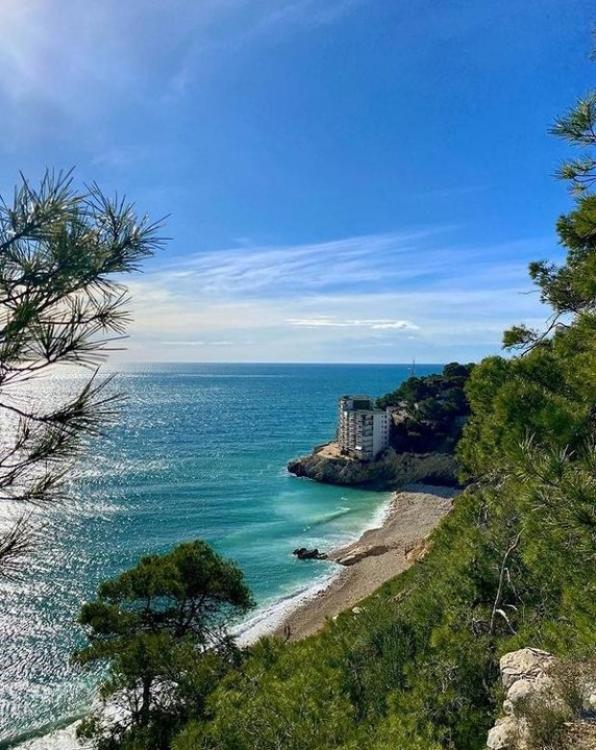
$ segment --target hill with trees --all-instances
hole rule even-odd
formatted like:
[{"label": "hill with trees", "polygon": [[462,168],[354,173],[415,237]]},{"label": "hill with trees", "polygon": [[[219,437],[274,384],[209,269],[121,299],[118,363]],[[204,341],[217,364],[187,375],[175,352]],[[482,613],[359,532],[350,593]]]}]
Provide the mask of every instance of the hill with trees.
[{"label": "hill with trees", "polygon": [[454,362],[444,366],[442,373],[418,377],[411,376],[394,391],[379,398],[376,403],[379,408],[397,407],[391,432],[391,445],[398,452],[428,453],[433,451],[450,452],[454,450],[466,420],[471,413],[465,390],[465,385],[473,369],[473,364],[464,365]]}]

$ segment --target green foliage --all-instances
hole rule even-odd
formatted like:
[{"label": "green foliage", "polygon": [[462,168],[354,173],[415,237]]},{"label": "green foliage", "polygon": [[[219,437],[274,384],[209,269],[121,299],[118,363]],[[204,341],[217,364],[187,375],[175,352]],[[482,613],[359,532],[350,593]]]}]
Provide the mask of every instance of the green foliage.
[{"label": "green foliage", "polygon": [[503,344],[504,348],[520,349],[525,349],[530,345],[538,341],[540,336],[539,332],[534,329],[530,329],[524,325],[516,325],[504,332],[503,339]]},{"label": "green foliage", "polygon": [[524,458],[524,444],[529,440],[546,451],[555,450],[581,451],[594,435],[593,407],[596,399],[596,319],[593,315],[581,315],[572,328],[562,330],[523,357],[509,361],[496,357],[484,359],[473,372],[466,389],[474,417],[467,423],[458,448],[458,456],[466,478],[491,476],[514,469]]},{"label": "green foliage", "polygon": [[224,629],[225,620],[233,611],[244,612],[252,605],[251,595],[238,568],[218,555],[202,540],[177,546],[167,554],[144,557],[134,568],[100,585],[97,599],[82,606],[79,620],[88,633],[89,645],[78,653],[76,658],[82,665],[105,661],[109,666],[108,676],[102,687],[102,697],[119,708],[117,721],[106,722],[97,714],[83,724],[79,735],[94,739],[98,747],[108,750],[113,747],[162,748],[174,731],[191,717],[203,715],[207,697],[224,675],[239,660],[239,653]]},{"label": "green foliage", "polygon": [[525,706],[520,707],[520,714],[524,717],[527,729],[526,744],[527,750],[567,750],[569,746],[566,736],[566,723],[573,717],[566,708],[540,700],[535,699],[532,701],[528,701]]},{"label": "green foliage", "polygon": [[[551,129],[553,134],[564,139],[573,145],[584,147],[596,146],[596,134],[594,126],[596,119],[596,92],[591,92],[582,99],[567,113],[556,121]],[[575,160],[569,160],[562,165],[558,174],[560,178],[571,181],[572,189],[576,192],[582,193],[593,185],[596,168],[596,160],[589,156],[585,156]]]},{"label": "green foliage", "polygon": [[[217,701],[217,712],[212,721],[202,725],[196,725],[178,741],[177,747],[232,748],[243,750],[250,748],[284,747],[288,750],[299,750],[305,747],[337,747],[351,737],[353,726],[353,708],[348,698],[336,689],[334,669],[325,663],[318,665],[309,660],[297,669],[296,654],[279,652],[273,669],[264,672],[258,659],[248,663],[243,673],[230,675],[224,682]],[[296,699],[299,695],[300,707],[297,711]]]},{"label": "green foliage", "polygon": [[452,450],[460,435],[463,424],[470,411],[464,390],[464,386],[475,365],[470,364],[448,363],[443,369],[442,374],[419,377],[410,377],[395,390],[377,400],[377,405],[381,408],[392,406],[399,408],[398,420],[392,426],[391,443],[396,450],[423,453],[434,451],[448,452]]},{"label": "green foliage", "polygon": [[595,747],[593,741],[596,736],[596,726],[591,722],[587,726],[588,734],[584,734],[585,743],[579,739],[586,725],[581,720],[584,714],[585,686],[589,685],[595,673],[596,664],[593,659],[585,662],[561,660],[548,670],[552,683],[545,688],[518,701],[516,705],[516,715],[523,718],[524,747],[528,750],[563,750]]},{"label": "green foliage", "polygon": [[[567,161],[559,170],[559,177],[570,182],[571,191],[577,195],[576,208],[568,214],[560,217],[557,223],[557,231],[562,245],[567,248],[566,261],[561,267],[543,260],[530,263],[529,270],[530,276],[540,290],[541,300],[552,308],[553,314],[546,331],[542,334],[528,329],[524,325],[514,327],[504,334],[504,347],[533,348],[560,326],[561,317],[594,311],[596,298],[596,196],[588,192],[596,181],[596,159],[590,153],[576,160]],[[555,123],[551,132],[578,147],[596,149],[596,92],[591,92],[587,97],[579,101],[573,109]]]},{"label": "green foliage", "polygon": [[[37,189],[22,177],[11,202],[0,197],[0,414],[3,425],[3,442],[0,451],[0,504],[19,504],[23,507],[62,499],[65,491],[65,475],[72,462],[89,440],[114,416],[115,396],[104,391],[109,379],[100,380],[93,375],[81,379],[82,386],[61,402],[22,392],[28,382],[62,363],[96,368],[116,341],[123,337],[128,319],[126,288],[115,277],[138,269],[141,260],[163,244],[157,234],[159,225],[138,214],[125,200],[106,198],[95,184],[81,193],[74,189],[71,173],[46,173]],[[23,566],[33,530],[24,514],[13,528],[0,532],[0,575],[17,572]]]}]

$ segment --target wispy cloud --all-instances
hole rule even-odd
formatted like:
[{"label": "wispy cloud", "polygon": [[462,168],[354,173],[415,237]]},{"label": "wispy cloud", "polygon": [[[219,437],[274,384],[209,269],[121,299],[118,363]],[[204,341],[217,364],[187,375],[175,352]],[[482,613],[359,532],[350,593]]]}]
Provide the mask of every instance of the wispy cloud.
[{"label": "wispy cloud", "polygon": [[106,167],[111,169],[129,167],[147,156],[146,150],[136,146],[118,147],[111,146],[94,156],[91,160],[91,166]]},{"label": "wispy cloud", "polygon": [[187,347],[198,347],[213,346],[217,347],[224,346],[233,346],[235,342],[226,340],[198,340],[194,339],[188,340],[167,339],[160,342],[161,344],[166,346]]},{"label": "wispy cloud", "polygon": [[481,193],[489,190],[489,185],[477,184],[479,185],[458,185],[450,187],[432,189],[421,191],[416,195],[420,198],[451,198],[457,196],[461,196]]},{"label": "wispy cloud", "polygon": [[362,359],[407,360],[413,356],[430,361],[478,356],[479,352],[498,351],[502,330],[515,321],[539,322],[543,316],[537,296],[526,294],[530,287],[526,271],[527,259],[544,255],[549,240],[516,241],[482,247],[459,246],[449,240],[449,228],[432,227],[405,232],[347,238],[324,242],[286,246],[245,246],[201,253],[175,260],[132,284],[136,323],[132,330],[130,358],[146,358],[221,360],[249,360],[357,361]]},{"label": "wispy cloud", "polygon": [[217,299],[288,298],[312,295],[337,295],[348,289],[353,296],[391,291],[434,290],[452,290],[506,288],[521,282],[527,286],[527,259],[543,255],[549,246],[550,238],[507,242],[484,246],[459,244],[449,240],[453,227],[429,227],[400,232],[359,236],[302,245],[272,246],[250,245],[194,254],[172,261],[147,278],[151,282],[157,279],[161,288],[170,288],[177,293]]},{"label": "wispy cloud", "polygon": [[160,283],[175,283],[177,288],[192,287],[195,293],[208,295],[281,296],[346,288],[351,285],[356,293],[365,291],[373,285],[377,289],[387,283],[439,272],[452,264],[441,248],[429,249],[423,266],[413,261],[413,254],[439,233],[445,233],[446,228],[432,228],[400,233],[362,236],[304,245],[243,247],[200,253],[171,264],[160,272]]},{"label": "wispy cloud", "polygon": [[200,20],[195,18],[192,36],[184,41],[183,52],[167,82],[161,98],[164,103],[171,103],[184,96],[202,76],[207,58],[214,59],[219,53],[228,56],[253,43],[270,39],[277,43],[291,32],[297,30],[305,30],[334,24],[363,4],[366,0],[261,0],[255,4],[244,0],[229,0],[213,7]]},{"label": "wispy cloud", "polygon": [[318,318],[308,318],[290,319],[288,322],[293,326],[311,328],[366,328],[372,330],[417,330],[419,327],[410,321],[404,320],[387,320],[383,319],[361,320],[340,319],[325,317]]},{"label": "wispy cloud", "polygon": [[362,4],[363,0],[295,0],[285,1],[281,0],[273,7],[266,11],[248,32],[244,38],[271,31],[280,27],[301,25],[308,27],[332,24]]}]

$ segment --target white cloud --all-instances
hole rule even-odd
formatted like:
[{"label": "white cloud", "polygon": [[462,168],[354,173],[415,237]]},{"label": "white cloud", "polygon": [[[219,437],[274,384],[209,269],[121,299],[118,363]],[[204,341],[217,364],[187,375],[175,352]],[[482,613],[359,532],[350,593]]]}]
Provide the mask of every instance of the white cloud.
[{"label": "white cloud", "polygon": [[[281,298],[288,299],[316,294],[336,296],[346,290],[356,297],[373,291],[377,294],[390,290],[411,291],[420,290],[458,290],[506,288],[522,284],[528,289],[527,258],[540,257],[549,245],[549,240],[518,241],[487,246],[465,246],[446,241],[453,227],[429,227],[409,231],[351,237],[301,245],[243,246],[199,253],[172,260],[158,271],[146,275],[148,283],[177,293],[212,299],[216,301],[259,298]],[[403,320],[410,320],[410,315],[404,315]]]},{"label": "white cloud", "polygon": [[382,320],[372,322],[371,328],[374,330],[418,330],[419,327],[410,321],[386,321]]},{"label": "white cloud", "polygon": [[324,327],[339,328],[367,328],[373,330],[417,330],[419,327],[410,321],[402,320],[369,319],[361,320],[355,320],[324,317],[317,317],[313,318],[307,318],[291,319],[288,321],[292,326],[312,328]]},{"label": "white cloud", "polygon": [[[177,291],[189,290],[196,295],[224,298],[233,297],[276,296],[285,297],[308,293],[321,293],[327,290],[353,288],[356,294],[398,283],[408,283],[421,276],[447,274],[453,271],[451,248],[435,245],[437,236],[448,232],[447,226],[414,230],[407,232],[358,236],[322,242],[283,246],[245,246],[204,252],[172,261],[157,274],[161,286],[174,285]],[[470,259],[481,251],[460,249],[460,257]],[[423,264],[419,255],[424,251]]]},{"label": "white cloud", "polygon": [[179,340],[173,339],[169,340],[167,339],[160,342],[162,345],[169,346],[196,346],[200,347],[211,346],[233,346],[235,342],[226,340],[214,340],[210,341],[206,340]]}]

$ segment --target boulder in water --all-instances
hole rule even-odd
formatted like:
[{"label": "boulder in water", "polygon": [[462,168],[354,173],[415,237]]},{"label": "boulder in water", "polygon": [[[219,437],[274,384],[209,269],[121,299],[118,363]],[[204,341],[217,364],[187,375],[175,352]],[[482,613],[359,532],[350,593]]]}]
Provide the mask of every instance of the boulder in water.
[{"label": "boulder in water", "polygon": [[319,552],[318,548],[310,549],[303,547],[294,550],[293,555],[302,560],[315,559],[317,560],[326,559],[327,555],[324,553]]}]

